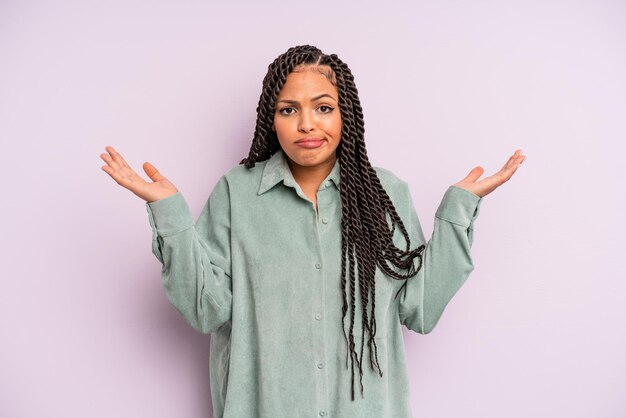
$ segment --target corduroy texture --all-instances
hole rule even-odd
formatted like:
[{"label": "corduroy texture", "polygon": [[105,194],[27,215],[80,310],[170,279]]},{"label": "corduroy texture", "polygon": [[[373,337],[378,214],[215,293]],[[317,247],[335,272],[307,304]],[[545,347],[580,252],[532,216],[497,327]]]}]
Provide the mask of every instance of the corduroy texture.
[{"label": "corduroy texture", "polygon": [[[375,167],[376,172],[415,244],[424,244],[423,265],[417,275],[405,281],[394,280],[376,268],[377,359],[385,372],[382,378],[374,367],[364,367],[363,382],[367,394],[351,401],[350,370],[346,357],[346,344],[342,328],[341,235],[340,164],[339,159],[317,192],[318,212],[293,178],[283,153],[280,149],[270,158],[249,169],[239,164],[220,178],[194,224],[188,205],[180,192],[159,201],[146,203],[153,234],[152,250],[163,266],[162,281],[168,299],[192,327],[203,333],[212,333],[210,355],[210,375],[215,418],[322,416],[348,418],[405,418],[411,416],[408,394],[408,381],[401,324],[418,333],[427,334],[434,328],[448,303],[474,269],[470,252],[473,239],[473,227],[482,199],[469,191],[452,185],[446,191],[436,213],[432,238],[426,242],[406,183],[384,168]],[[361,306],[355,305],[355,330],[361,330]],[[393,240],[398,247],[406,245],[402,233],[396,229]],[[363,335],[357,332],[356,339],[360,345]]]}]

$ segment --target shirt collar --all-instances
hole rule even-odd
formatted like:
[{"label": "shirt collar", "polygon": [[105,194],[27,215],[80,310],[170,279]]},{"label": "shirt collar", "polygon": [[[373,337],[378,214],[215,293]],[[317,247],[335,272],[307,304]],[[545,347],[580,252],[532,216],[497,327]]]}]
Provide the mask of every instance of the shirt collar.
[{"label": "shirt collar", "polygon": [[[276,185],[282,180],[286,186],[294,187],[297,184],[290,170],[287,159],[282,148],[279,148],[269,159],[264,167],[258,192],[258,195],[261,195]],[[329,180],[333,181],[338,189],[339,188],[340,180],[340,167],[339,158],[337,158],[331,171],[322,184]]]}]

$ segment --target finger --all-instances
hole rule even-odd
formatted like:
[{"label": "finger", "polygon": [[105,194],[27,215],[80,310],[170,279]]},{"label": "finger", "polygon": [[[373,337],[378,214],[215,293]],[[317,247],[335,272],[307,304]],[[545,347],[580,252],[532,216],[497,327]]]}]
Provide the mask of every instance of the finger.
[{"label": "finger", "polygon": [[101,154],[100,153],[100,157],[108,164],[108,166],[117,171],[118,170],[120,169],[120,165],[115,161],[112,158],[109,154],[105,153]]},{"label": "finger", "polygon": [[147,162],[143,163],[143,168],[145,172],[151,180],[155,182],[158,181],[165,179],[151,163]]},{"label": "finger", "polygon": [[107,165],[105,165],[101,167],[101,169],[111,176],[113,176],[113,170]]},{"label": "finger", "polygon": [[517,169],[525,159],[525,156],[517,156],[513,161],[498,172],[497,175],[501,180],[503,182],[508,181],[516,171]]},{"label": "finger", "polygon": [[508,161],[496,175],[499,177],[501,177],[503,182],[508,180],[513,175],[516,170],[526,158],[526,156],[522,154],[522,150],[517,150],[514,155],[510,157]]},{"label": "finger", "polygon": [[111,176],[116,183],[125,187],[124,184],[126,184],[124,177],[117,171],[109,166],[106,165],[101,167],[101,169]]},{"label": "finger", "polygon": [[521,150],[520,152],[511,162],[507,168],[507,169],[515,171],[526,159],[526,156],[521,153]]},{"label": "finger", "polygon": [[511,156],[503,168],[515,167],[522,163],[526,157],[520,148]]},{"label": "finger", "polygon": [[502,169],[506,169],[511,166],[512,162],[513,164],[514,162],[518,156],[519,154],[520,156],[521,150],[519,149],[514,152],[514,153],[507,161],[503,166]]},{"label": "finger", "polygon": [[118,152],[111,146],[107,146],[106,148],[109,153],[110,153],[113,160],[123,167],[130,167],[119,152]]},{"label": "finger", "polygon": [[463,180],[463,181],[474,182],[484,173],[484,169],[480,166],[475,166],[469,173]]}]

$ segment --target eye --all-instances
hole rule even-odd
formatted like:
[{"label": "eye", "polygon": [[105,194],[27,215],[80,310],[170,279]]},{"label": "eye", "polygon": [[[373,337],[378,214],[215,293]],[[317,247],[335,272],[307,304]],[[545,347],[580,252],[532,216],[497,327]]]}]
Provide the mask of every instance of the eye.
[{"label": "eye", "polygon": [[[329,106],[323,105],[321,106],[320,107],[320,111],[321,109],[323,114],[324,113],[330,113],[334,108]],[[322,109],[327,109],[326,111],[325,111]]]},{"label": "eye", "polygon": [[286,107],[280,110],[279,109],[279,113],[283,115],[287,115],[287,116],[293,113],[294,112],[284,112],[288,110],[294,111],[292,110],[295,110],[291,107]]}]

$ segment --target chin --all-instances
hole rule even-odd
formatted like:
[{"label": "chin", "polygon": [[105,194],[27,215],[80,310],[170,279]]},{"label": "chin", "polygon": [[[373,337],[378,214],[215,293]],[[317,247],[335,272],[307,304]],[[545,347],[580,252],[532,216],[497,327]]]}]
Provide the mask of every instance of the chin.
[{"label": "chin", "polygon": [[306,150],[309,152],[299,152],[297,151],[291,155],[286,153],[289,158],[295,163],[301,166],[314,166],[323,163],[333,156],[331,155],[322,154],[313,152]]}]

